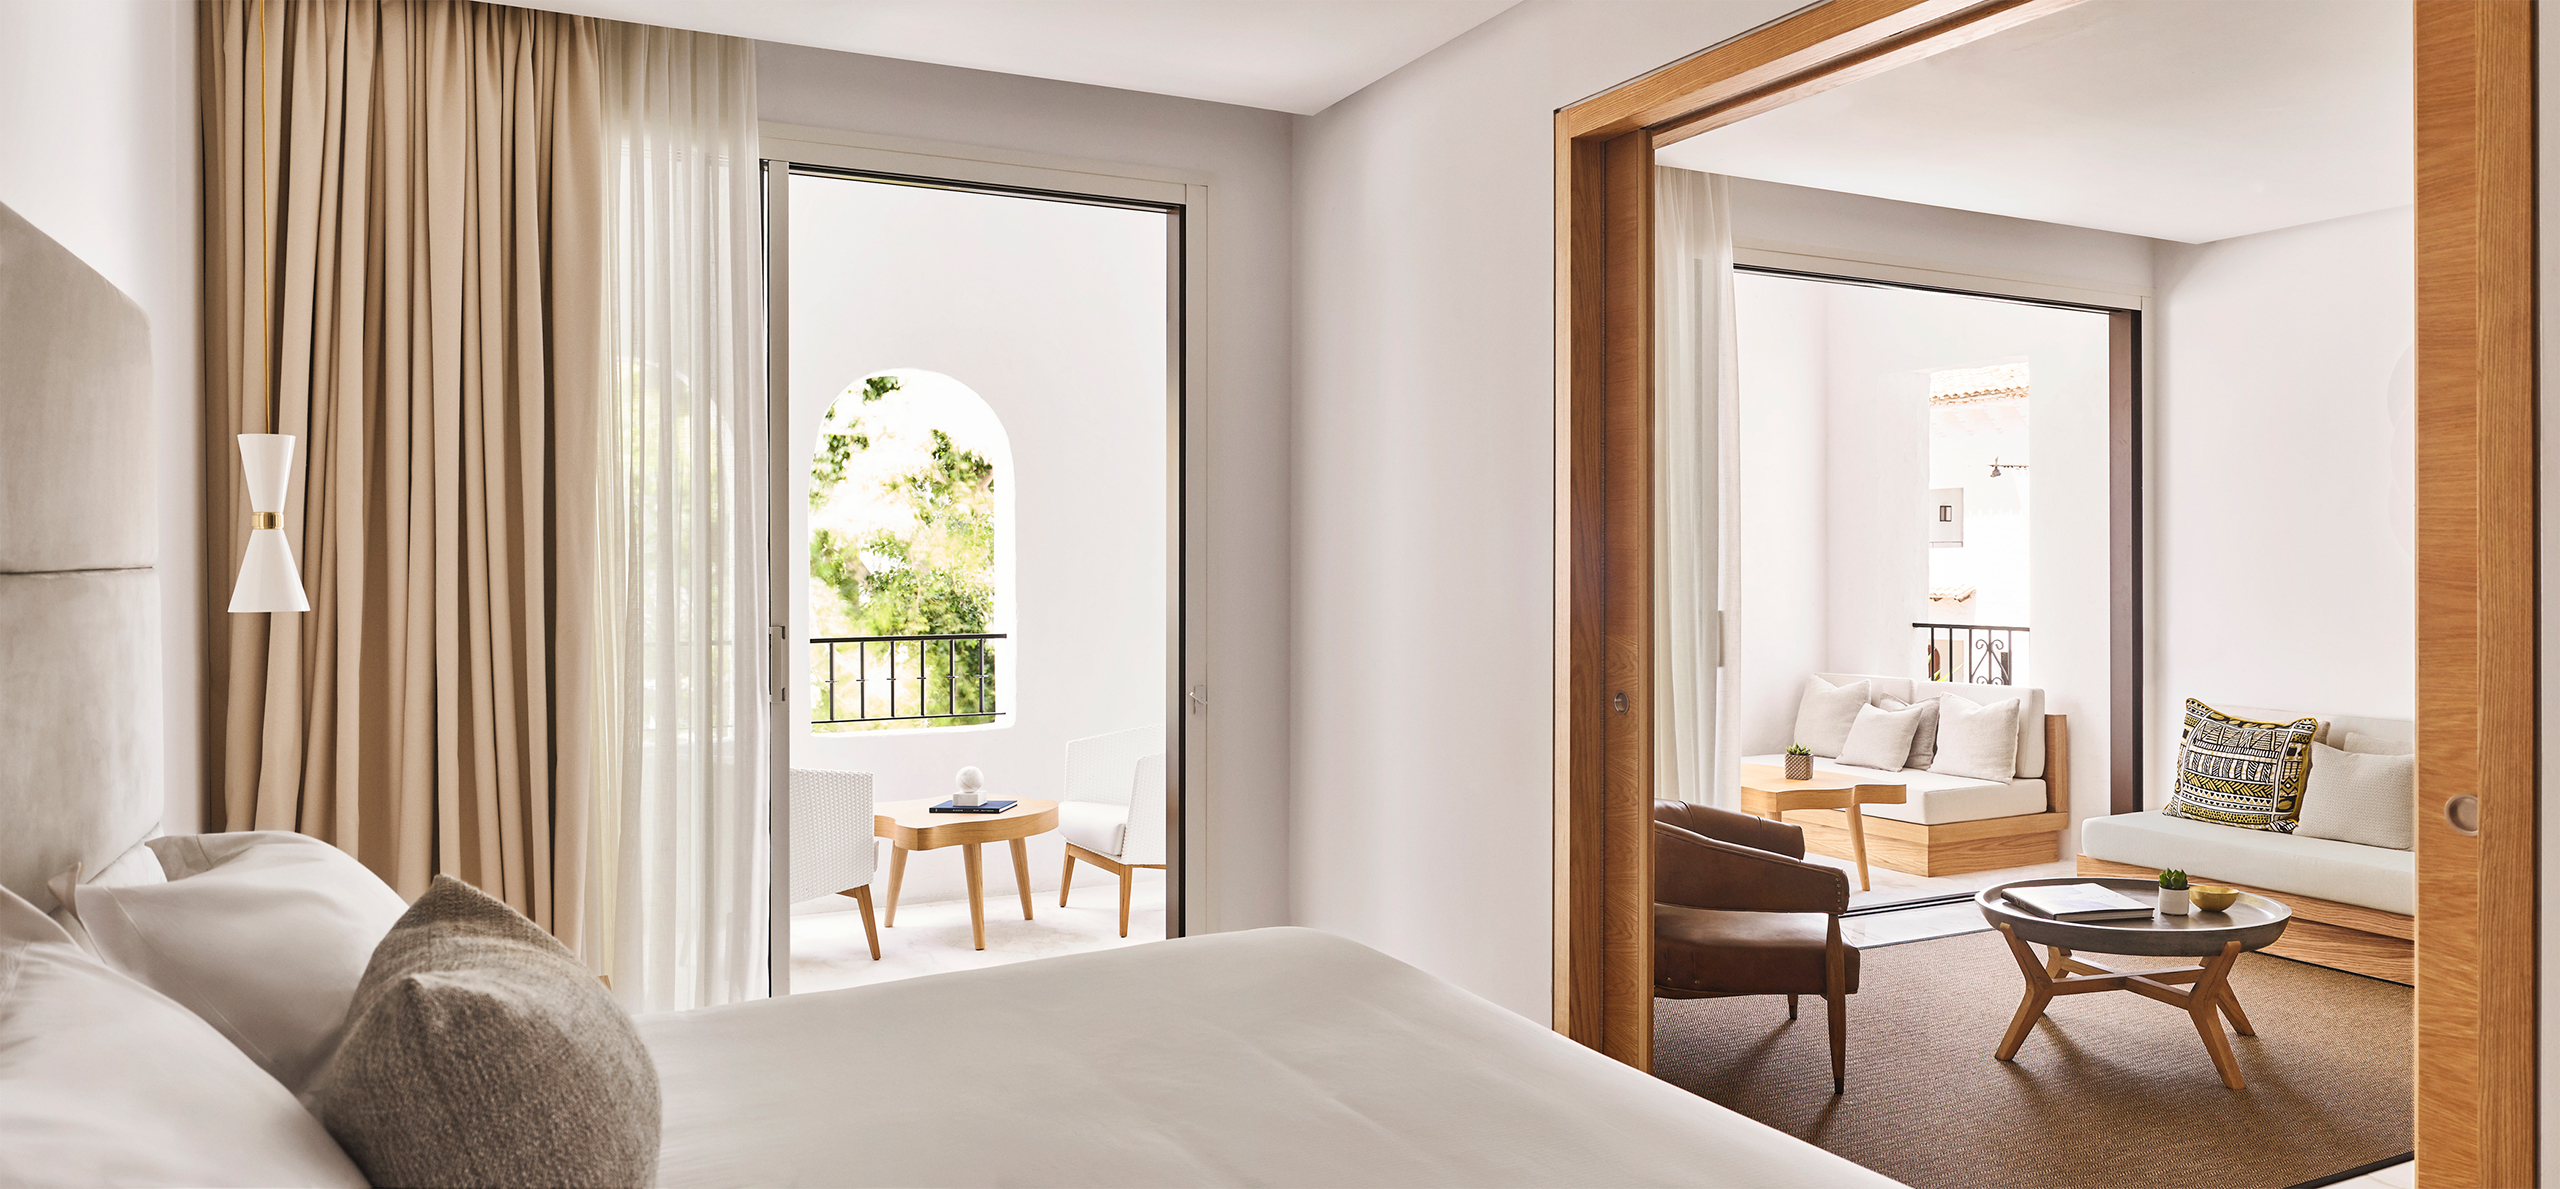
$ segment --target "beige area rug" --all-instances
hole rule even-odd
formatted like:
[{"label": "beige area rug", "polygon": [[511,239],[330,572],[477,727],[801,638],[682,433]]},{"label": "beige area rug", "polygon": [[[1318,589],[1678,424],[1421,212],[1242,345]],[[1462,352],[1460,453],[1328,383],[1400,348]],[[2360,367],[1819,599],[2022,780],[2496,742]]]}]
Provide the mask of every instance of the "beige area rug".
[{"label": "beige area rug", "polygon": [[[2225,1090],[2185,1012],[2126,992],[2058,997],[2012,1064],[1991,1057],[2021,997],[2024,980],[1998,937],[1981,932],[1862,951],[1862,990],[1850,998],[1845,1097],[1831,1095],[1823,1004],[1805,996],[1800,1020],[1787,1021],[1782,996],[1656,1002],[1655,1071],[1665,1080],[1920,1189],[1971,1187],[2290,1187],[2409,1151],[2412,1145],[2412,990],[2404,986],[2257,954],[2243,955],[2231,981],[2259,1035],[2232,1038],[2248,1089]],[[2117,967],[2179,965],[2177,960],[2093,957]]]}]

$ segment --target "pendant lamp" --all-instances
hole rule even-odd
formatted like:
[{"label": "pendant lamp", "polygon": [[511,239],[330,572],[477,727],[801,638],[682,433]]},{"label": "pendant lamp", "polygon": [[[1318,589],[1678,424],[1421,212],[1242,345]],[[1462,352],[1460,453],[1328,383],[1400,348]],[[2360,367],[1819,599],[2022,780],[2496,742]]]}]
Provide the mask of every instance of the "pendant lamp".
[{"label": "pendant lamp", "polygon": [[[252,530],[228,611],[235,613],[306,612],[311,609],[288,541],[280,525],[289,485],[295,438],[271,431],[276,427],[268,336],[262,332],[259,349],[261,390],[269,432],[237,436],[252,510]],[[265,2],[257,5],[258,21],[260,152],[261,316],[263,328],[271,303],[267,226],[265,99],[266,85]]]}]

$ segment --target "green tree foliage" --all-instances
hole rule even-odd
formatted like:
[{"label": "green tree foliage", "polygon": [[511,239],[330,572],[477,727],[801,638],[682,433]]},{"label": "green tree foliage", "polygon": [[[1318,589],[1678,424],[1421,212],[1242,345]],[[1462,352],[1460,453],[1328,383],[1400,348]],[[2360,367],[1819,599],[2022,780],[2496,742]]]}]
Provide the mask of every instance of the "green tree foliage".
[{"label": "green tree foliage", "polygon": [[[994,610],[994,466],[976,451],[958,449],[945,431],[935,429],[930,455],[922,465],[881,480],[881,493],[899,501],[910,516],[906,530],[876,529],[856,539],[821,526],[811,531],[811,574],[835,593],[849,617],[852,636],[910,636],[985,632]],[[877,680],[889,671],[892,650],[900,677],[898,713],[935,715],[933,726],[993,721],[964,712],[994,699],[992,676],[981,678],[977,643],[868,644],[860,668],[875,678],[871,713],[885,713],[885,687]],[[899,389],[896,377],[880,376],[865,381],[861,403],[830,409],[812,471],[811,507],[823,508],[854,470],[854,457],[873,445],[860,420],[860,407]],[[844,645],[837,659],[839,717],[850,707],[852,645]],[[828,717],[823,697],[812,715]],[[817,679],[824,688],[824,655]]]}]

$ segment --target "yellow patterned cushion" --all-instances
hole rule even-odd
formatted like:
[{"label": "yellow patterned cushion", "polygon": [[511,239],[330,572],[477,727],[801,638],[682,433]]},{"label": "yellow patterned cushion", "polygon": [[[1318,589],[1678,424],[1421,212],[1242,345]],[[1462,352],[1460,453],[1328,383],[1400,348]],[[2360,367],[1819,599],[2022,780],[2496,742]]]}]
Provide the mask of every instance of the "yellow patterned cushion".
[{"label": "yellow patterned cushion", "polygon": [[2162,810],[2165,815],[2290,834],[2295,828],[2310,767],[2310,750],[2319,722],[2309,716],[2285,723],[2263,722],[2225,715],[2199,700],[2188,699],[2173,797]]}]

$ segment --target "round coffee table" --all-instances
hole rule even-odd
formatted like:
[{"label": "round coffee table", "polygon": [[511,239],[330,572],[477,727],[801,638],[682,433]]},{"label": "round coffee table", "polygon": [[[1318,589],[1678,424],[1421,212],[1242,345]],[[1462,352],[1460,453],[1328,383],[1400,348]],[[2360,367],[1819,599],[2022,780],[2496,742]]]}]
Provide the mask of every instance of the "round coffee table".
[{"label": "round coffee table", "polygon": [[1025,920],[1034,919],[1024,839],[1057,828],[1057,802],[1022,798],[1015,806],[999,814],[935,813],[929,809],[947,797],[881,803],[875,806],[875,836],[892,840],[890,883],[884,925],[893,927],[908,852],[958,845],[962,846],[975,949],[985,949],[981,843],[1009,841]]},{"label": "round coffee table", "polygon": [[[2270,945],[2283,934],[2292,913],[2283,903],[2245,892],[2229,909],[2215,913],[2196,908],[2188,917],[2160,915],[2121,921],[2066,922],[2053,920],[2008,902],[2003,895],[2010,888],[2046,885],[2098,884],[2135,899],[2156,902],[2159,889],[2153,880],[2099,877],[2072,877],[2014,881],[1983,890],[1976,902],[1988,922],[2004,937],[2026,980],[2026,994],[1994,1057],[2009,1062],[2055,996],[2117,990],[2127,991],[2187,1010],[2225,1086],[2235,1090],[2246,1087],[2220,1018],[2225,1016],[2240,1035],[2255,1035],[2229,984],[2228,975],[2241,953]],[[2073,957],[2075,951],[2137,956],[2205,957],[2203,964],[2160,970],[2119,970]],[[2028,944],[2047,945],[2050,957],[2040,963]]]}]

